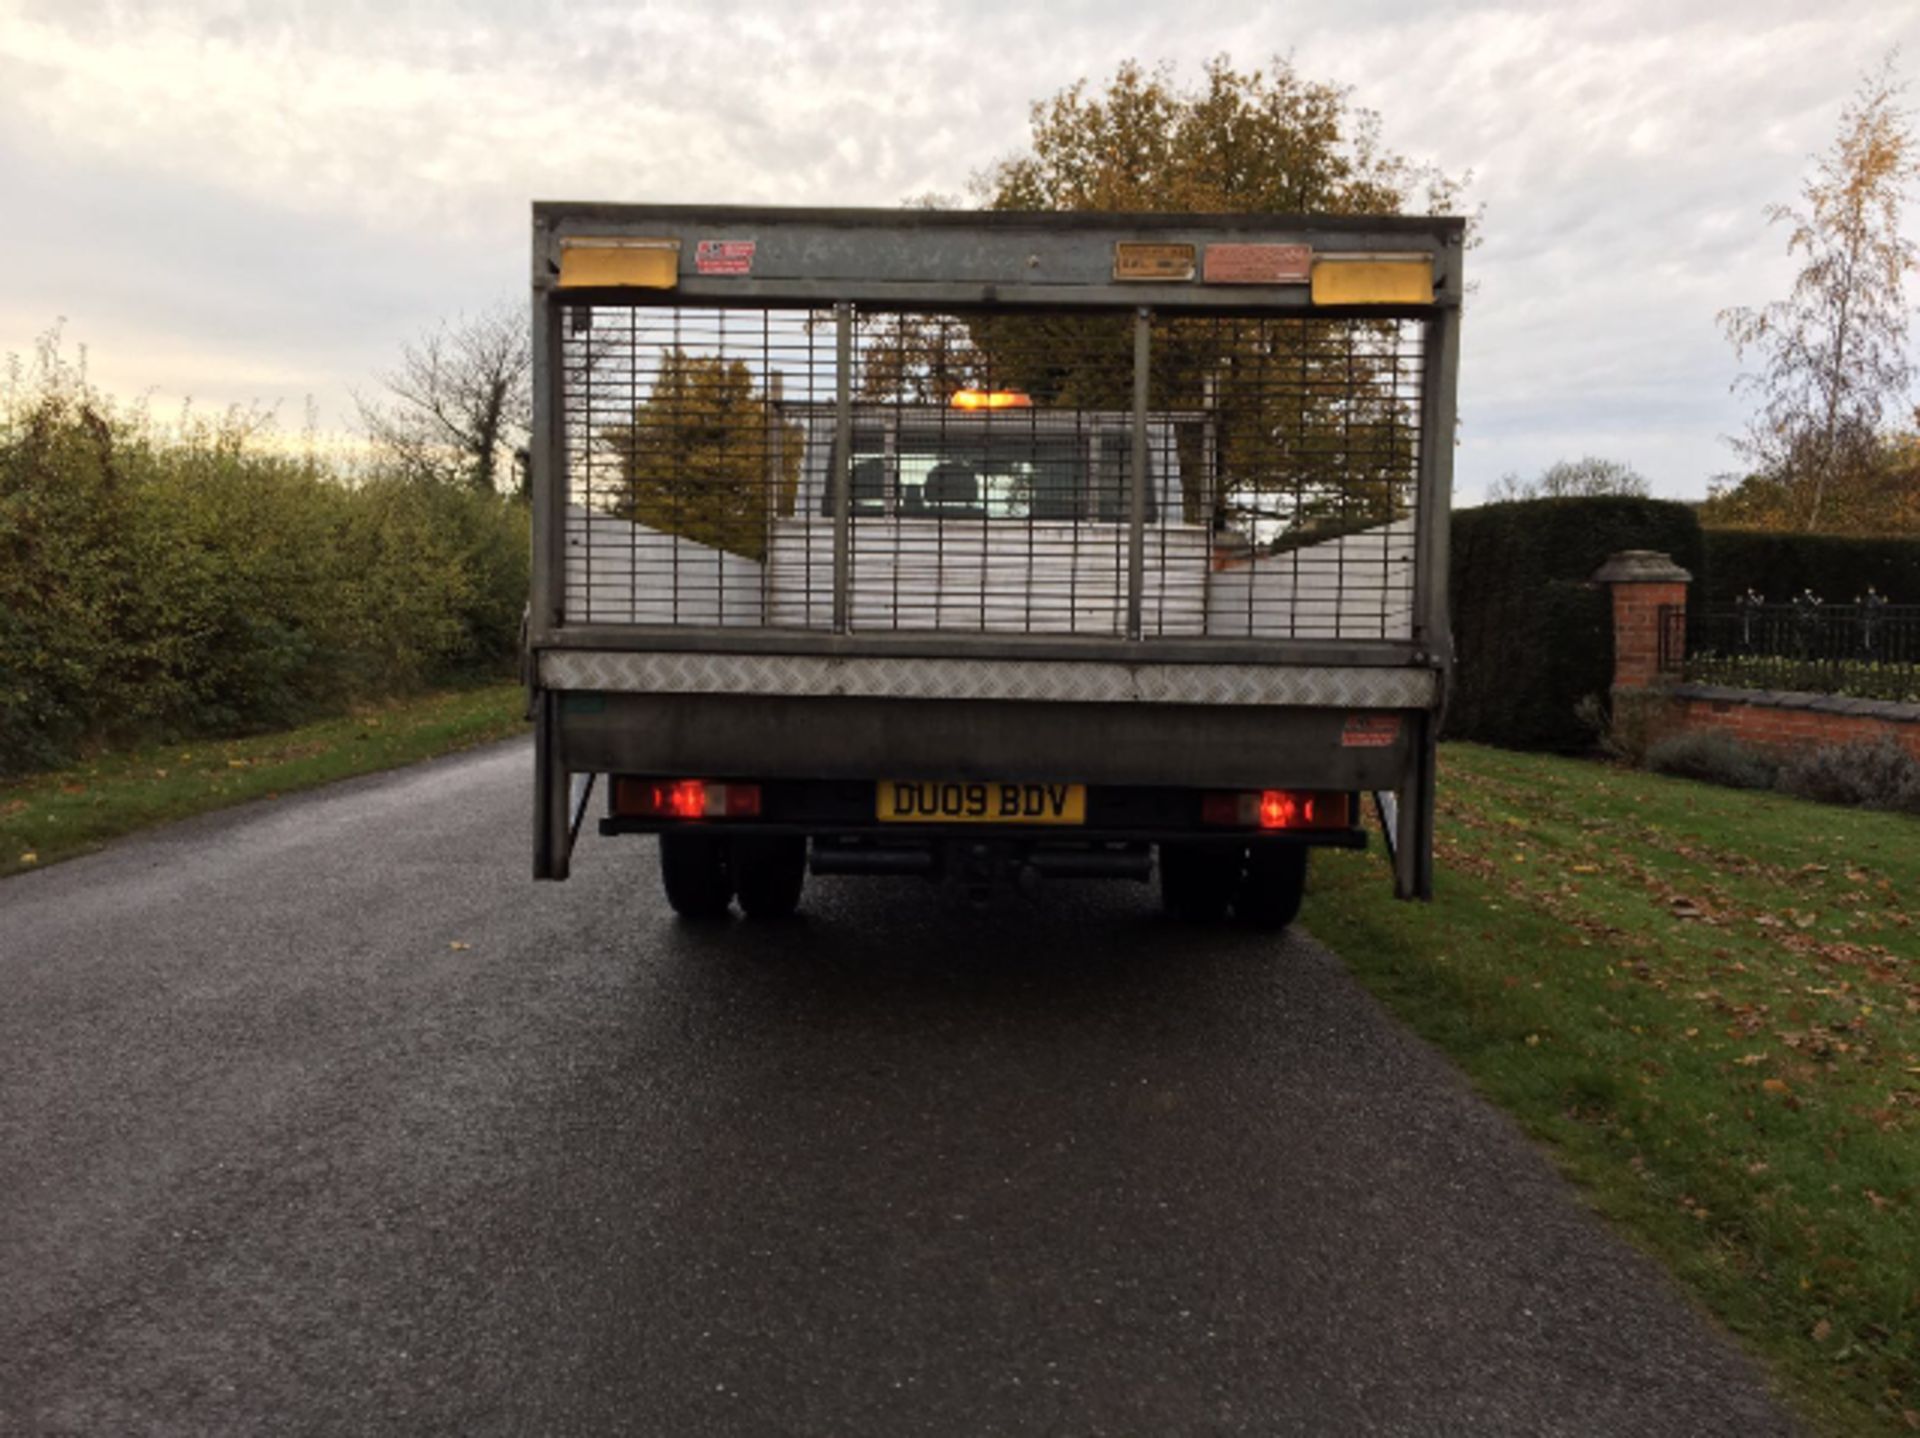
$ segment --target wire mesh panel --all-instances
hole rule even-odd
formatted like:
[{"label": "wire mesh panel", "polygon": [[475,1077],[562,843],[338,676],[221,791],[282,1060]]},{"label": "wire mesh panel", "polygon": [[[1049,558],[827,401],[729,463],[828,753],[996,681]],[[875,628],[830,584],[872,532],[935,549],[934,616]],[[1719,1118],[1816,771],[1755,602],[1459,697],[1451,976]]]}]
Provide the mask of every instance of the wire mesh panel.
[{"label": "wire mesh panel", "polygon": [[1401,320],[1287,320],[1226,316],[1169,321],[1155,326],[1150,369],[1155,402],[1204,414],[1206,423],[1167,436],[1189,453],[1206,448],[1213,488],[1188,493],[1189,515],[1207,522],[1211,562],[1205,631],[1218,637],[1400,639],[1412,634],[1423,352],[1421,323]]},{"label": "wire mesh panel", "polygon": [[[855,328],[855,413],[849,483],[851,521],[849,627],[856,631],[934,629],[998,633],[1118,635],[1127,631],[1129,598],[1133,447],[1131,319],[1107,314],[1030,316],[883,313],[860,315]],[[1204,623],[1205,532],[1180,520],[1177,470],[1150,473],[1143,500],[1148,523],[1164,532],[1142,582],[1168,632],[1199,634]],[[1165,417],[1149,416],[1148,425],[1165,428]]]},{"label": "wire mesh panel", "polygon": [[1136,408],[1136,323],[1132,311],[952,314],[871,310],[850,313],[844,397],[837,359],[840,317],[828,310],[579,304],[562,309],[562,413],[567,475],[566,612],[571,622],[830,629],[841,615],[848,631],[1115,636],[1161,636],[1405,638],[1411,631],[1421,363],[1419,322],[1218,317],[1156,320],[1149,331],[1145,410]]},{"label": "wire mesh panel", "polygon": [[[567,484],[565,609],[575,622],[663,625],[763,625],[769,620],[768,545],[776,521],[804,546],[811,529],[831,533],[831,520],[794,510],[807,432],[791,415],[832,403],[836,374],[830,317],[794,310],[574,305],[562,310],[562,412]],[[830,548],[823,573],[808,576],[789,618],[804,627],[827,627],[832,617]]]}]

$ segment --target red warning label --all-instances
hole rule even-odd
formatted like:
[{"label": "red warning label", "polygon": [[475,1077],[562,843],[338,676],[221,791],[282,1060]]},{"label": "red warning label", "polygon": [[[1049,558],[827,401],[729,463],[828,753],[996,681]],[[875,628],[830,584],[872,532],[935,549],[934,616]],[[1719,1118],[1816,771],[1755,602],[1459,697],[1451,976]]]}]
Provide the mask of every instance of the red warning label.
[{"label": "red warning label", "polygon": [[695,252],[695,269],[700,275],[746,275],[751,272],[756,248],[756,240],[699,240]]},{"label": "red warning label", "polygon": [[1401,728],[1400,716],[1389,714],[1350,714],[1346,720],[1342,733],[1342,748],[1390,747],[1399,739]]},{"label": "red warning label", "polygon": [[1207,284],[1306,284],[1311,278],[1312,250],[1305,245],[1257,243],[1210,244],[1205,251],[1203,279]]}]

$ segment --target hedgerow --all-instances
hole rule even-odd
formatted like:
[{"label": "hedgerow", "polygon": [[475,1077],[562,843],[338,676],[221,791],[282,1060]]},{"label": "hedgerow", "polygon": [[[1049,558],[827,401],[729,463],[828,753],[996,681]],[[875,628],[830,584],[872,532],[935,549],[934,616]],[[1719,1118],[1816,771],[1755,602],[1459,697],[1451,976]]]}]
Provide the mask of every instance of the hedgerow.
[{"label": "hedgerow", "polygon": [[346,476],[315,461],[273,453],[254,418],[240,413],[161,426],[141,408],[115,404],[44,345],[36,365],[14,362],[0,394],[0,776],[58,764],[89,745],[257,731],[337,709],[346,703],[509,670],[526,583],[528,541],[525,509],[510,499],[380,473]]}]

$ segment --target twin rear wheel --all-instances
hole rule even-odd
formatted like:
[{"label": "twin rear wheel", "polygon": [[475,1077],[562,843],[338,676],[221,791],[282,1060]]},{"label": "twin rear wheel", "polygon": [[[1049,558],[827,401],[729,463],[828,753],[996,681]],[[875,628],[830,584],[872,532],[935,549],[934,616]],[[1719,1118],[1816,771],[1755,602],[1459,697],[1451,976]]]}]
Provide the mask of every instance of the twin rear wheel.
[{"label": "twin rear wheel", "polygon": [[768,835],[728,835],[685,831],[660,834],[659,845],[662,878],[669,905],[680,915],[698,920],[723,917],[736,897],[744,914],[753,919],[783,918],[796,911],[806,876],[806,840],[802,836]]},{"label": "twin rear wheel", "polygon": [[1240,920],[1259,929],[1282,930],[1297,917],[1303,901],[1309,849],[1302,845],[1265,843],[1246,846],[1191,842],[1160,845],[1159,868],[1163,902],[1169,913],[1187,922],[1218,922],[1230,908]]}]

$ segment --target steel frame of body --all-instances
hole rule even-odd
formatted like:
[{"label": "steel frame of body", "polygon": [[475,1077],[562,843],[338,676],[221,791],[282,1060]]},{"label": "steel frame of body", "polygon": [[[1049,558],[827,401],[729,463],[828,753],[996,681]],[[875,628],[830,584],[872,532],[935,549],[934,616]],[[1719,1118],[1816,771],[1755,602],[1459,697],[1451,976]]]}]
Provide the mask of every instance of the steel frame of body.
[{"label": "steel frame of body", "polygon": [[[1121,662],[1131,666],[1233,664],[1410,668],[1429,672],[1433,700],[1403,713],[1411,729],[1401,753],[1394,855],[1396,893],[1405,898],[1431,896],[1435,737],[1451,654],[1446,579],[1465,222],[1455,218],[1041,213],[752,208],[536,203],[532,242],[532,499],[535,515],[529,641],[536,739],[535,876],[565,879],[575,831],[563,692],[546,684],[541,657],[548,652],[819,656],[824,659],[946,658]],[[1038,310],[1066,307],[1134,311],[1134,465],[1129,511],[1129,602],[1126,638],[848,632],[847,611],[852,328],[855,309]],[[1404,640],[1141,639],[1140,615],[1152,317],[1209,313],[1325,319],[1415,319],[1424,326],[1411,636]],[[566,466],[560,392],[563,305],[807,307],[834,314],[838,367],[835,550],[833,631],[569,624],[564,610]],[[1315,257],[1428,260],[1434,282],[1431,303],[1315,305],[1308,285],[1117,279],[1116,245],[1190,245],[1195,256],[1221,243],[1306,246]],[[672,278],[641,288],[561,285],[562,255],[570,248],[624,244],[673,251]],[[691,262],[702,240],[752,240],[747,273],[704,274]],[[1267,710],[1277,726],[1314,710]]]}]

